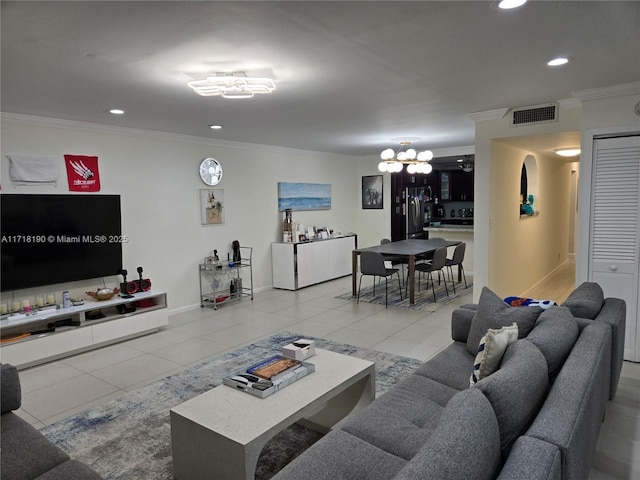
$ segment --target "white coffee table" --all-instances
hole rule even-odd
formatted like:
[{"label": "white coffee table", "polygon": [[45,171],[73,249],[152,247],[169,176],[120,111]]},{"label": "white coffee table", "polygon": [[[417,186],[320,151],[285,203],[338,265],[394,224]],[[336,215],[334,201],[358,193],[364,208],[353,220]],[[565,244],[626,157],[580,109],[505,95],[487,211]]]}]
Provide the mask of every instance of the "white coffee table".
[{"label": "white coffee table", "polygon": [[174,477],[179,480],[196,479],[236,480],[240,479],[253,480],[259,455],[267,441],[291,424],[297,422],[321,432],[326,433],[349,413],[368,405],[375,397],[375,363],[326,350],[316,349],[316,355],[307,360],[316,365],[314,372],[263,400],[226,385],[222,385],[170,409]]}]

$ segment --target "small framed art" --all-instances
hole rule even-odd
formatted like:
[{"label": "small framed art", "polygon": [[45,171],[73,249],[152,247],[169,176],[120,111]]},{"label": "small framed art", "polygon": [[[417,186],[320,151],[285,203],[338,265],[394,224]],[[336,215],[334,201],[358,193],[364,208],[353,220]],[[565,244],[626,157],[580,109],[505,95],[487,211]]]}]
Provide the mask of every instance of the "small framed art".
[{"label": "small framed art", "polygon": [[383,175],[376,175],[372,176],[362,176],[362,209],[383,209]]}]

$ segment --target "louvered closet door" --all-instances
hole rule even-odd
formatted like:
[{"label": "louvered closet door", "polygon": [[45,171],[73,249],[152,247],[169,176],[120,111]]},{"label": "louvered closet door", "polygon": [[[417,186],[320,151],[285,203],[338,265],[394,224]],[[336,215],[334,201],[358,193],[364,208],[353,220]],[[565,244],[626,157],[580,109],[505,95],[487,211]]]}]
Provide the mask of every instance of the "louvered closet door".
[{"label": "louvered closet door", "polygon": [[605,295],[625,299],[627,306],[627,316],[625,346],[625,360],[640,361],[640,329],[637,318],[640,290],[640,136],[595,139],[594,150],[590,253],[590,279],[602,285]]}]

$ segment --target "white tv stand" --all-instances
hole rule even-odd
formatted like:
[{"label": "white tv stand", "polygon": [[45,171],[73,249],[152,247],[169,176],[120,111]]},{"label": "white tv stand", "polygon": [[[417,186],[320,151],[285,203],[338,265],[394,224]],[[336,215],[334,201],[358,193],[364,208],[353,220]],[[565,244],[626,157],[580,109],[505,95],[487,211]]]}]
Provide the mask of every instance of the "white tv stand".
[{"label": "white tv stand", "polygon": [[[1,359],[3,363],[11,363],[20,369],[39,364],[138,336],[157,330],[168,323],[167,301],[165,292],[152,290],[135,294],[132,298],[123,298],[117,296],[105,301],[86,300],[82,305],[43,311],[36,314],[25,316],[2,316],[0,322],[3,338],[8,335],[46,330],[49,324],[64,319],[80,322],[80,326],[68,326],[58,327],[52,332],[33,334],[13,341],[3,342],[0,346]],[[146,307],[136,306],[135,311],[122,312],[123,308],[131,309],[134,303],[143,300],[154,304]],[[90,320],[91,313],[99,309],[103,317]]]}]

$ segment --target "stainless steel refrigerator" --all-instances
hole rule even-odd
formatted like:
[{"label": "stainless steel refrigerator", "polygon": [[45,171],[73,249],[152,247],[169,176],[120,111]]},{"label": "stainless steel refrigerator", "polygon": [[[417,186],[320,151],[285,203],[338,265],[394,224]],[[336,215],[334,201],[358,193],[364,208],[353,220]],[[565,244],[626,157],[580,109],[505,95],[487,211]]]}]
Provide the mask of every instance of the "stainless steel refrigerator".
[{"label": "stainless steel refrigerator", "polygon": [[424,225],[424,193],[423,189],[412,187],[410,187],[406,188],[405,197],[405,210],[406,228],[405,230],[407,239],[412,238],[427,238],[423,229]]}]

